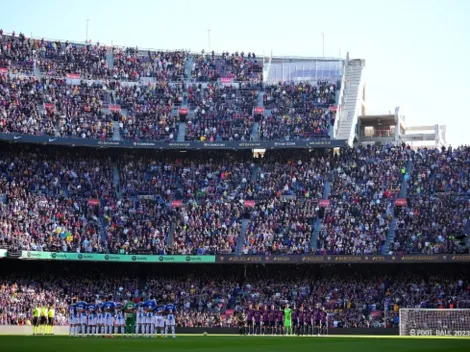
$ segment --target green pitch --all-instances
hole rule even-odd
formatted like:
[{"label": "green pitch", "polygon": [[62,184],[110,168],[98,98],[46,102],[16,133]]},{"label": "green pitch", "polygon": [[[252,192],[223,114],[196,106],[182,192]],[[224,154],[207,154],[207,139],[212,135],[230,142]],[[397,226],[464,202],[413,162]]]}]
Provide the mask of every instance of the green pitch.
[{"label": "green pitch", "polygon": [[182,336],[172,339],[117,338],[111,339],[96,338],[44,337],[20,336],[0,336],[0,350],[7,352],[17,351],[28,352],[100,352],[104,351],[119,352],[163,351],[178,352],[200,352],[212,351],[231,352],[267,352],[280,351],[333,352],[337,351],[346,352],[397,352],[404,351],[408,352],[419,351],[466,352],[470,351],[470,339],[442,339],[384,338],[319,337],[309,338],[285,337],[256,337]]}]

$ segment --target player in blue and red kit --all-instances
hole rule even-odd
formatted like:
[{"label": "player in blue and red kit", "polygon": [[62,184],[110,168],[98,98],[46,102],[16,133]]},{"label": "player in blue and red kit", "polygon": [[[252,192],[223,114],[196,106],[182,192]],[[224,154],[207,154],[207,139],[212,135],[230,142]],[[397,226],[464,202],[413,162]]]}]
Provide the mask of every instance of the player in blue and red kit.
[{"label": "player in blue and red kit", "polygon": [[269,310],[267,305],[266,304],[263,308],[262,315],[262,334],[264,335],[268,335],[269,333]]},{"label": "player in blue and red kit", "polygon": [[323,335],[327,335],[328,331],[328,329],[327,312],[326,312],[323,307],[320,314],[321,320],[321,334]]},{"label": "player in blue and red kit", "polygon": [[261,312],[259,306],[256,306],[256,308],[254,311],[253,316],[255,324],[254,335],[260,335],[261,333]]},{"label": "player in blue and red kit", "polygon": [[298,330],[299,323],[298,322],[298,310],[296,306],[294,305],[292,308],[292,313],[291,317],[292,325],[292,330],[291,334],[296,335]]},{"label": "player in blue and red kit", "polygon": [[316,334],[319,336],[320,336],[321,328],[321,312],[320,308],[317,308],[314,313],[315,321],[315,329],[314,334]]},{"label": "player in blue and red kit", "polygon": [[308,307],[305,313],[306,335],[313,335],[313,328],[312,319],[313,321],[312,309]]},{"label": "player in blue and red kit", "polygon": [[277,315],[274,304],[273,306],[272,304],[271,307],[268,313],[269,328],[268,333],[271,335],[273,335],[275,331],[275,327],[276,315]]},{"label": "player in blue and red kit", "polygon": [[276,329],[276,334],[281,335],[285,334],[284,333],[284,314],[283,310],[279,307],[277,310],[277,314]]},{"label": "player in blue and red kit", "polygon": [[305,333],[305,316],[304,309],[303,305],[299,308],[297,317],[298,321],[298,326],[297,335],[299,336],[303,336]]},{"label": "player in blue and red kit", "polygon": [[246,314],[247,325],[248,335],[250,335],[254,332],[253,329],[253,315],[254,311],[252,305],[250,304],[248,309],[247,309],[245,314]]}]

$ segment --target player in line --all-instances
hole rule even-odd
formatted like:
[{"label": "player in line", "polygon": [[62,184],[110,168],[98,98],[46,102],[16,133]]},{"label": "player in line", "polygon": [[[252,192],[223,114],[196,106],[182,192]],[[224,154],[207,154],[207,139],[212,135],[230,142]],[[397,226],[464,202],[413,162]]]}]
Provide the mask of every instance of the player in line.
[{"label": "player in line", "polygon": [[165,330],[165,338],[169,337],[168,336],[168,328],[170,327],[171,329],[172,337],[176,339],[175,331],[176,319],[176,315],[177,311],[176,310],[176,306],[172,303],[168,303],[165,307],[164,309],[166,313]]},{"label": "player in line", "polygon": [[145,330],[143,336],[143,337],[148,338],[153,337],[155,334],[155,313],[157,306],[156,302],[153,296],[150,296],[150,298],[144,302],[144,309],[146,313],[145,322]]}]

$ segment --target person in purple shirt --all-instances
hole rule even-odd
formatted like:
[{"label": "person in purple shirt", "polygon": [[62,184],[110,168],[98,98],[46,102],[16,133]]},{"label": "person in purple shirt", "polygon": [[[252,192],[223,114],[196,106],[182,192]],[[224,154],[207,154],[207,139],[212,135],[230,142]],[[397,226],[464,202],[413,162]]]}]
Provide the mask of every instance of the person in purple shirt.
[{"label": "person in purple shirt", "polygon": [[265,335],[269,334],[269,330],[268,332],[269,326],[269,310],[267,305],[266,304],[263,308],[262,315],[262,325],[263,329],[262,334]]},{"label": "person in purple shirt", "polygon": [[277,319],[276,330],[276,334],[283,335],[284,333],[284,314],[282,309],[280,308],[278,308],[277,313]]},{"label": "person in purple shirt", "polygon": [[327,321],[327,313],[323,308],[321,311],[321,334],[323,335],[327,335],[328,330]]},{"label": "person in purple shirt", "polygon": [[275,331],[275,323],[277,315],[277,313],[274,305],[271,305],[271,308],[268,313],[269,326],[269,330],[271,335],[274,335]]},{"label": "person in purple shirt", "polygon": [[313,335],[312,322],[312,309],[308,307],[305,313],[305,317],[306,331],[307,335]]},{"label": "person in purple shirt", "polygon": [[261,315],[262,313],[259,306],[256,306],[256,310],[255,308],[253,315],[255,324],[255,329],[254,334],[256,335],[260,335],[261,333]]},{"label": "person in purple shirt", "polygon": [[292,313],[291,317],[292,325],[292,331],[294,335],[296,335],[298,330],[299,325],[298,318],[298,308],[294,305],[292,308]]},{"label": "person in purple shirt", "polygon": [[302,304],[298,311],[298,328],[297,335],[299,336],[303,336],[305,333],[305,322],[304,307]]},{"label": "person in purple shirt", "polygon": [[319,308],[318,307],[315,311],[315,329],[318,336],[320,335],[321,327],[321,309]]},{"label": "person in purple shirt", "polygon": [[253,332],[253,316],[254,312],[253,310],[253,306],[250,304],[248,308],[245,313],[246,314],[247,326],[248,331],[248,335],[251,335]]}]

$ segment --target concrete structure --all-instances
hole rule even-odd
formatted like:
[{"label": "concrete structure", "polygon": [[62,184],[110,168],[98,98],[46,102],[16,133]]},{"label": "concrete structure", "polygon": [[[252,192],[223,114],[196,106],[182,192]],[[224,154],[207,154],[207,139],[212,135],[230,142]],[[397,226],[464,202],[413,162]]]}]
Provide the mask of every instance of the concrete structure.
[{"label": "concrete structure", "polygon": [[379,115],[365,115],[359,116],[356,133],[356,140],[363,144],[368,144],[380,142],[384,144],[391,143],[397,145],[404,143],[409,144],[412,148],[429,147],[434,147],[439,148],[447,145],[446,138],[446,125],[441,125],[435,124],[431,125],[407,125],[406,120],[404,115],[400,114],[400,110],[397,106],[394,113]]}]

